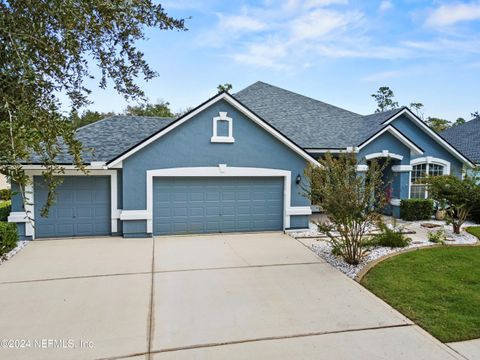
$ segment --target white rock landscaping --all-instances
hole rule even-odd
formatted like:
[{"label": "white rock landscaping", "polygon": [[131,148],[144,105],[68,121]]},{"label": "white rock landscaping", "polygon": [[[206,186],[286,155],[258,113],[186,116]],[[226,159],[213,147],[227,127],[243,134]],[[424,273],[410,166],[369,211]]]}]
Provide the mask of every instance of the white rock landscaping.
[{"label": "white rock landscaping", "polygon": [[[436,245],[428,240],[428,233],[443,230],[446,238],[445,244],[452,245],[458,245],[475,244],[479,240],[473,235],[467,233],[464,229],[469,226],[474,226],[478,224],[467,222],[462,226],[461,234],[454,234],[451,225],[446,225],[444,221],[439,221],[433,220],[409,222],[398,220],[396,225],[403,228],[412,241],[409,246],[402,248],[378,247],[371,250],[362,260],[360,264],[356,265],[351,265],[345,262],[342,257],[333,255],[332,252],[332,247],[328,241],[326,236],[318,231],[316,224],[310,223],[308,231],[294,232],[289,234],[300,241],[310,239],[308,246],[312,251],[333,266],[351,278],[355,278],[360,271],[367,265],[373,261],[391,254],[405,251],[414,248],[433,246]],[[426,228],[421,225],[426,223],[436,225],[434,228]],[[312,239],[318,239],[314,243],[311,242]]]},{"label": "white rock landscaping", "polygon": [[18,241],[17,244],[17,246],[9,252],[0,256],[0,265],[11,258],[24,248],[29,242],[30,241]]}]

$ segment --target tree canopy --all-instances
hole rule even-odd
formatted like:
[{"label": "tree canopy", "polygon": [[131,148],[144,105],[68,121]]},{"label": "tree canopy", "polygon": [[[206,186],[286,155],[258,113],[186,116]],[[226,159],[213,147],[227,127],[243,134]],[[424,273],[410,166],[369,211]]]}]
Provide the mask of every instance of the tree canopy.
[{"label": "tree canopy", "polygon": [[26,184],[28,180],[20,166],[21,162],[28,161],[31,153],[35,152],[40,156],[46,169],[44,173],[50,189],[47,205],[53,200],[54,174],[62,169],[54,161],[59,152],[61,143],[68,147],[77,168],[84,169],[81,157],[82,144],[75,139],[73,123],[61,111],[59,94],[66,95],[72,109],[80,109],[89,103],[90,90],[84,81],[94,78],[94,68],[99,69],[100,75],[98,82],[100,88],[106,88],[108,83],[127,100],[144,99],[144,93],[137,83],[137,79],[150,80],[158,74],[145,62],[143,53],[136,48],[136,41],[145,39],[145,27],[151,27],[163,30],[185,30],[184,20],[170,17],[161,6],[155,4],[150,0],[112,1],[18,0],[9,0],[0,2],[0,87],[0,173],[7,174],[15,183]]},{"label": "tree canopy", "polygon": [[217,89],[218,93],[224,92],[222,91],[229,92],[233,87],[233,85],[229,83],[224,83],[226,84],[219,84],[217,87]]},{"label": "tree canopy", "polygon": [[[451,127],[465,124],[466,120],[459,116],[454,122],[441,118],[433,117],[429,117],[425,120],[423,110],[424,104],[420,102],[411,102],[409,106],[412,111],[421,119],[424,120],[430,128],[439,133]],[[378,89],[376,93],[370,95],[375,99],[377,106],[376,113],[394,109],[399,107],[399,103],[394,100],[394,92],[387,86],[383,86]],[[480,118],[480,113],[477,111],[470,114],[474,118]]]},{"label": "tree canopy", "polygon": [[167,102],[161,101],[155,104],[145,103],[134,106],[129,106],[125,109],[124,113],[127,115],[146,116],[170,117],[174,116],[169,107],[170,104]]},{"label": "tree canopy", "polygon": [[377,108],[374,112],[382,112],[400,107],[399,106],[398,102],[394,101],[394,92],[387,86],[383,86],[378,89],[376,93],[371,95],[377,103]]}]

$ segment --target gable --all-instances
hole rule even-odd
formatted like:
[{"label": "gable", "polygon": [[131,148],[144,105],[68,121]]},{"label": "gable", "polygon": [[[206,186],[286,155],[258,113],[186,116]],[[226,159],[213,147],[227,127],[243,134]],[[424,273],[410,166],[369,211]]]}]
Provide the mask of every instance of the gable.
[{"label": "gable", "polygon": [[401,115],[390,123],[397,128],[408,137],[416,144],[423,149],[426,156],[430,156],[448,161],[452,164],[452,170],[458,174],[461,174],[462,163],[461,161],[437,141],[433,138],[418,125],[405,115]]},{"label": "gable", "polygon": [[[183,127],[183,124],[203,113],[219,102],[229,105],[231,109],[234,109],[240,113],[246,118],[255,123],[287,147],[311,163],[318,165],[315,159],[312,157],[299,146],[279,131],[259,117],[230,95],[224,92],[219,94],[200,105],[188,113],[184,115],[168,126],[127,151],[123,154],[114,159],[107,164],[108,167],[112,167],[129,157],[146,146],[159,139],[175,129]],[[214,117],[218,117],[223,110],[217,112]]]},{"label": "gable", "polygon": [[[130,156],[124,159],[122,169],[124,185],[136,190],[124,194],[127,198],[126,204],[130,203],[131,197],[140,198],[135,202],[143,201],[146,184],[144,175],[149,170],[194,167],[239,167],[276,169],[290,171],[292,178],[303,174],[307,160],[282,142],[226,101],[219,101],[199,113],[186,122],[172,130],[168,133],[140,149]],[[226,112],[228,117],[232,119],[234,143],[224,143],[212,142],[212,132],[213,118],[218,116],[220,112]],[[300,195],[292,200],[294,206],[305,206],[309,204],[307,199]],[[292,185],[292,193],[299,193],[298,185],[293,180]]]},{"label": "gable", "polygon": [[[471,167],[473,166],[472,162],[456,149],[453,145],[449,143],[429,127],[420,119],[407,108],[396,115],[384,122],[383,125],[392,124],[421,147],[424,145],[430,144],[432,149],[443,149],[440,153],[446,154],[447,153],[461,163],[463,163]],[[419,135],[416,138],[415,135]]]},{"label": "gable", "polygon": [[411,149],[403,143],[397,138],[389,132],[385,132],[379,136],[360,150],[357,157],[360,161],[364,162],[366,155],[377,153],[381,153],[386,150],[390,153],[402,156],[403,157],[402,161],[407,163],[410,161],[411,153]]}]

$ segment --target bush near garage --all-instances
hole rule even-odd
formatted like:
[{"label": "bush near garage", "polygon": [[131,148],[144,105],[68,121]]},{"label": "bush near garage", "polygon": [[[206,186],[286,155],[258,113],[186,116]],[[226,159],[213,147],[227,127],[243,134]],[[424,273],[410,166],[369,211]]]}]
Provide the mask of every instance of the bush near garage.
[{"label": "bush near garage", "polygon": [[18,235],[16,225],[15,223],[0,222],[0,256],[10,251],[15,248],[18,240]]},{"label": "bush near garage", "polygon": [[401,219],[408,221],[426,220],[431,218],[433,214],[434,210],[434,202],[430,199],[402,199],[400,205],[400,215]]},{"label": "bush near garage", "polygon": [[7,219],[11,211],[11,201],[6,201],[4,202],[0,202],[0,221],[7,221]]}]

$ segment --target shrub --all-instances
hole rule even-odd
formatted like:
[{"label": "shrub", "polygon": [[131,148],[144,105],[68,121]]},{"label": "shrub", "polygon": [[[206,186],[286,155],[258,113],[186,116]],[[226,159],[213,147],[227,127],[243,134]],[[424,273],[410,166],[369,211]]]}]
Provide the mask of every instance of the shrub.
[{"label": "shrub", "polygon": [[11,190],[9,189],[0,189],[0,200],[11,200]]},{"label": "shrub", "polygon": [[335,253],[341,255],[346,263],[357,265],[365,255],[367,250],[364,246],[370,228],[381,218],[379,214],[386,204],[385,184],[383,178],[383,169],[387,166],[372,160],[365,175],[357,173],[357,161],[354,153],[341,154],[338,158],[333,157],[329,152],[319,161],[321,166],[309,166],[305,171],[305,176],[308,182],[308,186],[302,186],[306,196],[311,200],[313,205],[320,205],[328,219],[317,223],[319,231],[326,234]]},{"label": "shrub", "polygon": [[7,219],[11,211],[11,201],[5,201],[4,203],[0,202],[0,221],[7,221]]},{"label": "shrub", "polygon": [[433,243],[445,244],[446,237],[444,232],[441,228],[440,230],[428,232],[428,240]]},{"label": "shrub", "polygon": [[400,217],[404,220],[408,221],[425,220],[430,219],[433,213],[434,209],[433,201],[430,199],[402,199],[400,205]]},{"label": "shrub", "polygon": [[427,178],[427,182],[429,186],[429,192],[432,198],[437,201],[443,201],[446,205],[446,216],[447,224],[452,224],[454,233],[459,234],[462,225],[470,215],[471,212],[480,201],[480,186],[476,184],[476,178],[465,174],[462,179],[452,175],[440,176]]},{"label": "shrub", "polygon": [[12,223],[0,222],[0,256],[6,253],[15,248],[18,240],[18,236],[16,224]]},{"label": "shrub", "polygon": [[402,233],[402,228],[396,226],[395,222],[392,228],[387,225],[383,223],[379,223],[378,227],[381,233],[373,236],[370,243],[375,246],[389,247],[394,248],[405,247],[409,245],[411,241],[411,239]]}]

